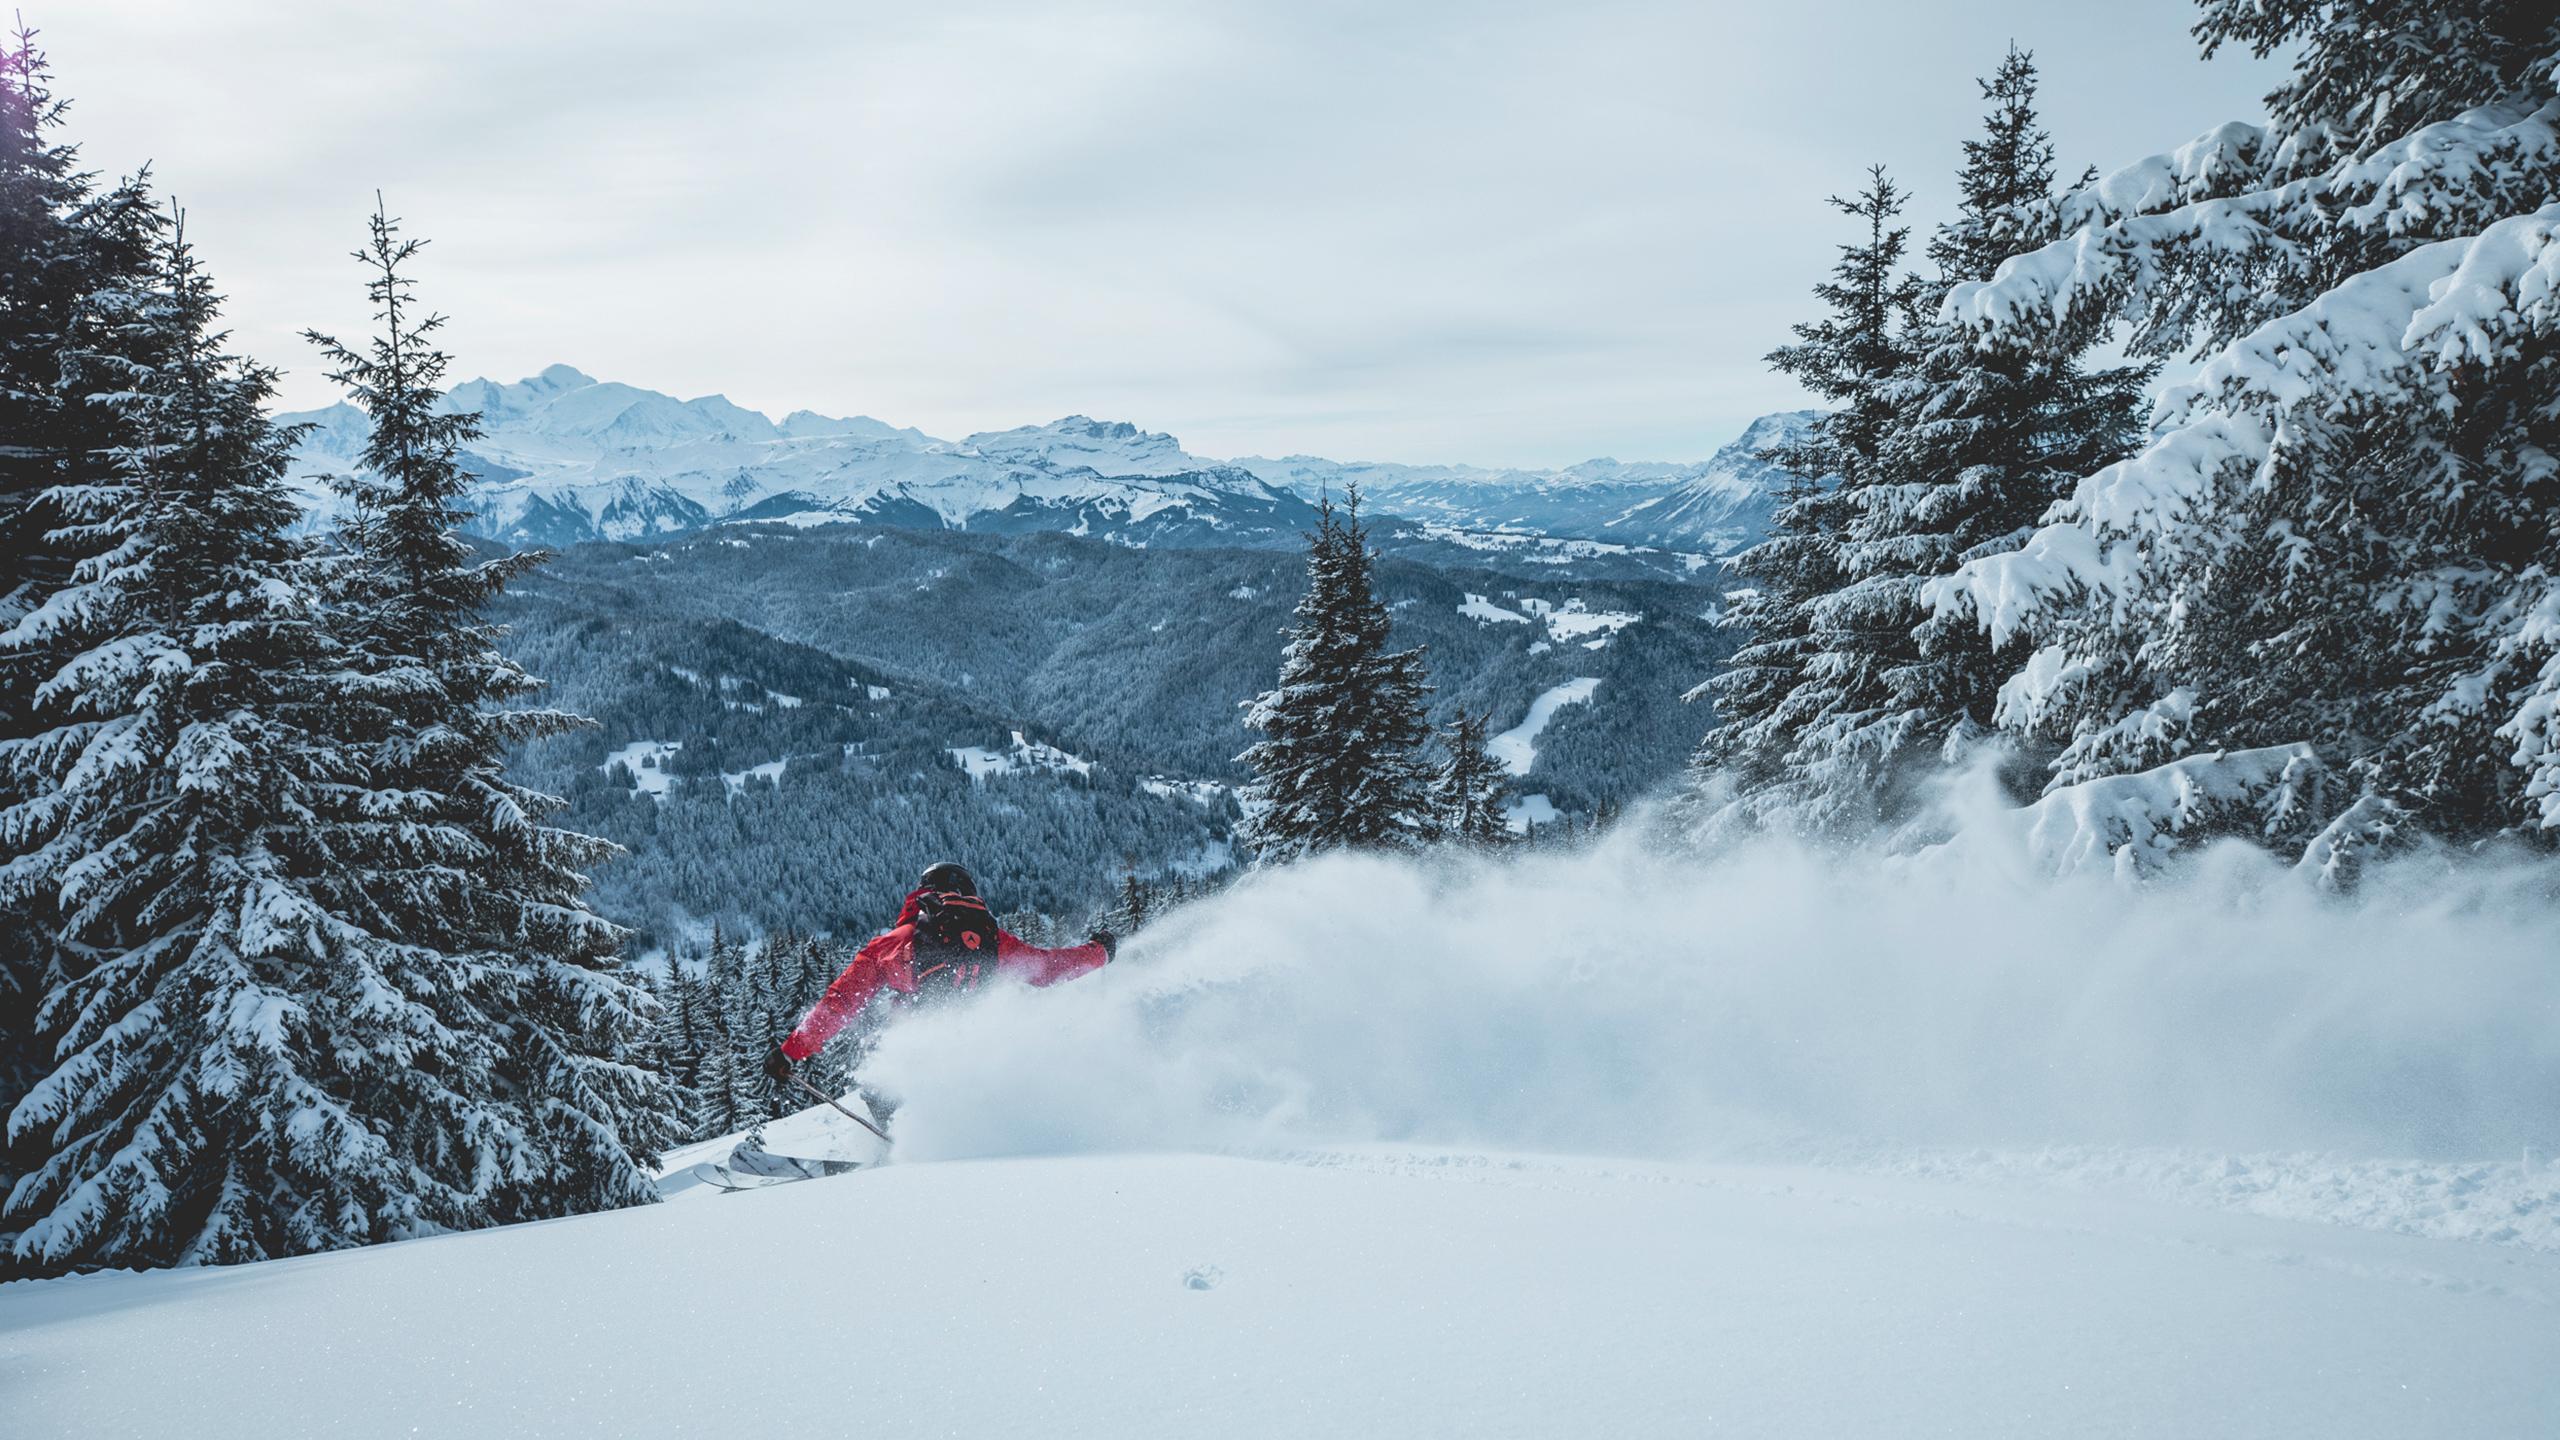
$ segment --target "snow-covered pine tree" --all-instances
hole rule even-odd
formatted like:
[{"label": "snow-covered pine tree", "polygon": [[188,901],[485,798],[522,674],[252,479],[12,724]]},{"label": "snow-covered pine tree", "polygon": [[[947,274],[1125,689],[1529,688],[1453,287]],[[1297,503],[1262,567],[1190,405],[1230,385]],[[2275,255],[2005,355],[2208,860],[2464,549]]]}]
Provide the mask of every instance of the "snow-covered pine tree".
[{"label": "snow-covered pine tree", "polygon": [[1308,545],[1308,589],[1296,608],[1277,686],[1250,703],[1246,724],[1264,736],[1239,756],[1258,776],[1248,789],[1250,816],[1238,829],[1238,839],[1262,863],[1284,863],[1336,848],[1393,849],[1415,844],[1427,829],[1429,773],[1420,749],[1428,737],[1422,648],[1390,651],[1390,613],[1375,588],[1356,488],[1339,511],[1325,498]]},{"label": "snow-covered pine tree", "polygon": [[[75,556],[50,537],[60,518],[38,502],[54,486],[107,478],[116,466],[106,451],[120,439],[118,410],[82,388],[82,372],[94,383],[99,371],[65,372],[74,319],[99,293],[147,289],[155,260],[156,211],[139,176],[103,190],[78,167],[77,149],[56,137],[68,104],[51,94],[49,64],[22,22],[0,47],[0,297],[0,496],[0,625],[13,624],[67,577]],[[27,694],[47,672],[44,654],[0,656],[0,723],[21,731],[31,707]],[[113,337],[92,333],[84,343],[95,345]]]},{"label": "snow-covered pine tree", "polygon": [[1808,793],[1789,759],[1805,732],[1844,691],[1872,684],[1873,664],[1854,655],[1827,656],[1816,626],[1816,606],[1846,583],[1839,547],[1854,491],[1879,479],[1879,459],[1892,419],[1887,386],[1910,358],[1905,344],[1919,283],[1902,270],[1909,230],[1894,223],[1907,198],[1876,165],[1862,193],[1828,202],[1863,225],[1862,239],[1842,246],[1831,277],[1814,288],[1830,314],[1795,326],[1798,341],[1771,352],[1769,362],[1833,404],[1802,437],[1764,456],[1793,478],[1763,540],[1726,562],[1746,591],[1727,609],[1727,622],[1749,637],[1724,668],[1703,687],[1718,715],[1693,764],[1693,822],[1709,837],[1773,823],[1792,828]]},{"label": "snow-covered pine tree", "polygon": [[[794,982],[783,991],[776,1021],[777,1032],[789,1030],[851,961],[858,946],[848,941],[812,939],[802,942]],[[876,1014],[858,1018],[800,1066],[800,1074],[814,1087],[832,1096],[851,1089],[853,1073],[878,1025]],[[806,1103],[805,1093],[797,1098]]]},{"label": "snow-covered pine tree", "polygon": [[[67,580],[76,553],[50,536],[63,518],[39,500],[52,486],[113,481],[120,417],[96,387],[121,382],[99,365],[75,363],[72,333],[74,318],[117,293],[148,288],[157,216],[139,179],[101,191],[78,169],[75,149],[56,138],[66,104],[51,95],[49,69],[31,31],[21,23],[0,49],[0,297],[0,494],[0,632],[13,627]],[[54,920],[31,910],[43,897],[32,893],[15,903],[0,897],[0,1198],[39,1157],[17,1152],[5,1139],[5,1117],[45,1068],[33,1038],[34,1011],[46,989],[61,978],[52,968]],[[38,640],[0,653],[0,738],[25,738],[38,732],[34,689],[69,657],[50,645]],[[0,1277],[9,1273],[11,1222],[0,1212]],[[27,798],[0,768],[0,811]],[[17,840],[0,831],[0,866],[17,852]],[[113,343],[117,331],[87,335],[84,344]]]},{"label": "snow-covered pine tree", "polygon": [[[1838,587],[1810,602],[1809,715],[1784,761],[1799,821],[1808,831],[1844,837],[1900,823],[1920,808],[1924,780],[1991,730],[1998,691],[2020,657],[1996,654],[1976,626],[1932,623],[1920,587],[1974,558],[2014,549],[2076,479],[2128,453],[2138,436],[2149,371],[2139,365],[2090,370],[2079,351],[2053,346],[1984,345],[1966,326],[1925,319],[1907,327],[1902,344],[1911,356],[1878,389],[1887,412],[1871,463],[1839,491]],[[2013,47],[1981,92],[1991,106],[1981,137],[1964,141],[1957,215],[1929,244],[1940,275],[1916,297],[1915,311],[1933,315],[1954,283],[1987,280],[2002,260],[2052,238],[2054,153],[2035,112],[2036,73],[2031,57]]]},{"label": "snow-covered pine tree", "polygon": [[215,296],[175,219],[163,230],[161,273],[153,290],[96,295],[75,320],[74,368],[106,371],[83,382],[114,396],[130,441],[113,449],[114,476],[49,490],[62,541],[85,551],[66,582],[0,638],[0,649],[67,656],[33,692],[38,734],[0,739],[0,764],[20,798],[0,816],[15,851],[3,875],[10,896],[47,902],[60,966],[37,1018],[53,1064],[10,1115],[13,1136],[41,1138],[46,1157],[14,1190],[18,1260],[40,1270],[242,1261],[381,1240],[468,1223],[474,1170],[517,1148],[472,1102],[492,1047],[467,1014],[429,1011],[414,998],[439,986],[467,990],[468,974],[370,934],[334,905],[352,838],[337,817],[364,780],[363,757],[333,734],[346,700],[349,659],[327,624],[307,552],[289,536],[301,510],[283,480],[295,437],[265,419],[274,374],[224,352]]},{"label": "snow-covered pine tree", "polygon": [[[2060,202],[2061,238],[1950,296],[1950,313],[2008,345],[2074,347],[2121,325],[2135,354],[2207,356],[2199,378],[2164,398],[2143,452],[2088,476],[2022,548],[1976,560],[1930,596],[1951,617],[2034,647],[2003,693],[2001,723],[2059,746],[2051,783],[2060,788],[2177,762],[2182,783],[2214,788],[2195,765],[2225,754],[2233,773],[2267,777],[2250,828],[2337,875],[2359,846],[2416,823],[2445,836],[2560,831],[2560,412],[2555,412],[2560,260],[2560,11],[2491,0],[2354,4],[2205,0],[2202,39],[2299,53],[2264,127],[2233,124],[2080,188]],[[2275,766],[2266,757],[2302,746],[2311,760]]]},{"label": "snow-covered pine tree", "polygon": [[736,1132],[761,1117],[764,1080],[747,1064],[744,1048],[752,1021],[746,1017],[744,997],[750,984],[746,948],[715,923],[700,979],[699,994],[703,1002],[704,1052],[696,1082],[700,1107],[693,1118],[696,1134],[706,1136]]},{"label": "snow-covered pine tree", "polygon": [[381,328],[360,351],[312,331],[336,381],[373,423],[359,473],[340,482],[349,503],[336,612],[366,681],[348,726],[364,743],[370,786],[355,803],[366,824],[361,894],[376,930],[460,968],[496,1053],[480,1099],[488,1126],[514,1141],[504,1161],[471,1172],[481,1219],[500,1223],[654,1201],[648,1160],[673,1135],[664,1084],[639,1059],[653,1004],[619,955],[623,932],[587,907],[584,868],[616,852],[610,843],[541,822],[564,802],[509,781],[504,770],[510,748],[584,726],[580,717],[524,705],[541,683],[502,651],[482,608],[511,581],[546,558],[534,552],[478,560],[459,533],[470,479],[456,452],[476,432],[477,419],[439,406],[448,357],[434,343],[443,317],[416,310],[403,266],[420,249],[378,205],[359,259]]},{"label": "snow-covered pine tree", "polygon": [[1108,926],[1121,935],[1135,934],[1145,924],[1154,907],[1153,897],[1150,887],[1139,879],[1133,870],[1126,874],[1119,899],[1107,917]]},{"label": "snow-covered pine tree", "polygon": [[1486,751],[1487,714],[1462,711],[1440,733],[1446,756],[1435,779],[1432,792],[1432,810],[1436,837],[1451,844],[1481,848],[1504,844],[1512,838],[1502,809],[1510,787],[1502,766]]},{"label": "snow-covered pine tree", "polygon": [[693,1130],[694,1118],[703,1106],[697,1083],[703,1064],[703,1049],[696,982],[688,973],[681,957],[669,956],[664,975],[653,980],[652,987],[659,1003],[650,1046],[650,1063],[665,1080],[670,1113],[678,1118],[673,1139],[679,1143],[700,1138]]}]

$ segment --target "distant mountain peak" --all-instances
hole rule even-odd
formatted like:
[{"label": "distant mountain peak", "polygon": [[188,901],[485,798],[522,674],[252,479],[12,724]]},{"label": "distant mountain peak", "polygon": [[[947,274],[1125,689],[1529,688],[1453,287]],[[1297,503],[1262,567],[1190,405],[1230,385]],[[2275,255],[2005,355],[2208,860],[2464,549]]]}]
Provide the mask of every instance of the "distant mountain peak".
[{"label": "distant mountain peak", "polygon": [[[717,393],[686,399],[595,376],[562,362],[510,383],[477,377],[449,391],[443,408],[479,414],[483,431],[466,461],[484,479],[473,498],[491,535],[548,544],[670,533],[733,520],[937,524],[974,529],[1058,529],[1143,543],[1251,543],[1249,536],[1295,533],[1317,492],[1357,481],[1381,514],[1477,531],[1522,532],[1716,554],[1752,539],[1774,488],[1756,454],[1802,427],[1812,411],[1763,417],[1706,463],[1628,462],[1601,456],[1557,471],[1335,462],[1314,456],[1226,461],[1190,455],[1174,435],[1076,412],[1042,424],[972,434],[957,444],[872,419],[794,410],[778,423]],[[320,478],[359,458],[368,429],[362,414],[342,405],[283,419],[313,422],[296,467],[315,512],[337,503]]]},{"label": "distant mountain peak", "polygon": [[[1125,440],[1135,438],[1147,433],[1131,422],[1103,422],[1080,414],[1064,417],[1043,428],[1054,432],[1077,434],[1096,439]],[[1166,435],[1158,438],[1170,441],[1173,437]]]},{"label": "distant mountain peak", "polygon": [[1161,476],[1218,468],[1216,464],[1187,454],[1173,435],[1147,431],[1127,421],[1101,421],[1078,413],[1045,424],[973,434],[962,443],[979,454],[1012,462],[1089,469],[1102,476]]}]

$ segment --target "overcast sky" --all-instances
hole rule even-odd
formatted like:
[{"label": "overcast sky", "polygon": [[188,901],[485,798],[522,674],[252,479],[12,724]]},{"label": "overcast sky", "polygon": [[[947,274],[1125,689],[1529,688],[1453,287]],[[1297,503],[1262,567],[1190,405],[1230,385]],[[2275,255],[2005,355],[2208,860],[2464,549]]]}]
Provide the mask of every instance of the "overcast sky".
[{"label": "overcast sky", "polygon": [[2012,38],[2036,51],[2066,168],[2119,165],[2261,108],[2275,68],[2244,56],[2196,59],[2185,0],[1711,0],[1675,5],[1434,0],[1082,3],[448,0],[412,5],[303,0],[27,0],[92,165],[117,171],[150,160],[230,295],[238,343],[286,371],[291,404],[332,399],[299,329],[366,326],[354,246],[376,187],[431,247],[417,271],[466,374],[515,379],[555,361],[684,396],[718,392],[758,409],[865,413],[950,436],[1081,412],[1173,431],[1195,451],[1523,464],[1701,457],[1764,411],[1803,402],[1758,359],[1800,318],[1843,230],[1821,202],[1880,160],[1917,193],[1920,223],[1944,215],[1959,141],[1980,123],[1974,83]]}]

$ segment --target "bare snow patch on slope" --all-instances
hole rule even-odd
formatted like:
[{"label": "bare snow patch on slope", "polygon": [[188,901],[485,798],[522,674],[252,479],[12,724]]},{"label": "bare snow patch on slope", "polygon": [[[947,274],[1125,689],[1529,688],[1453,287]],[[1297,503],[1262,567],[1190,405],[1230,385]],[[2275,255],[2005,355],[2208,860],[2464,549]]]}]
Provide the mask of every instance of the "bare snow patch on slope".
[{"label": "bare snow patch on slope", "polygon": [[1177,799],[1206,807],[1214,807],[1230,788],[1221,781],[1160,776],[1148,776],[1136,782],[1140,790],[1162,798]]},{"label": "bare snow patch on slope", "polygon": [[1641,620],[1641,614],[1632,612],[1592,610],[1578,596],[1555,606],[1535,598],[1524,598],[1521,603],[1524,610],[1545,622],[1551,639],[1559,643],[1580,642],[1593,635],[1609,636]]},{"label": "bare snow patch on slope", "polygon": [[948,752],[974,782],[984,783],[989,777],[1036,771],[1090,777],[1095,763],[1046,743],[1030,739],[1019,729],[1011,732],[1011,745],[1007,750],[999,751],[980,746],[952,747]]},{"label": "bare snow patch on slope", "polygon": [[1579,596],[1558,603],[1535,597],[1517,597],[1518,610],[1506,607],[1486,596],[1467,592],[1457,613],[1482,625],[1516,623],[1542,630],[1546,638],[1533,644],[1531,653],[1563,643],[1577,643],[1591,649],[1602,648],[1619,631],[1642,620],[1641,613],[1593,609]]},{"label": "bare snow patch on slope", "polygon": [[1549,826],[1555,823],[1560,814],[1549,795],[1541,792],[1512,798],[1506,802],[1503,813],[1506,827],[1514,834],[1527,835],[1533,828]]},{"label": "bare snow patch on slope", "polygon": [[624,767],[630,775],[636,791],[662,799],[672,787],[674,776],[666,766],[666,761],[683,748],[681,741],[642,740],[629,743],[610,753],[599,768],[609,775],[616,764]]},{"label": "bare snow patch on slope", "polygon": [[1525,776],[1535,767],[1536,741],[1564,705],[1589,703],[1601,682],[1598,677],[1577,677],[1542,693],[1532,702],[1527,715],[1520,724],[1491,738],[1485,748],[1515,776]]},{"label": "bare snow patch on slope", "polygon": [[1460,615],[1477,621],[1481,624],[1500,623],[1517,623],[1526,625],[1531,623],[1527,615],[1495,604],[1486,596],[1468,592],[1458,609]]}]

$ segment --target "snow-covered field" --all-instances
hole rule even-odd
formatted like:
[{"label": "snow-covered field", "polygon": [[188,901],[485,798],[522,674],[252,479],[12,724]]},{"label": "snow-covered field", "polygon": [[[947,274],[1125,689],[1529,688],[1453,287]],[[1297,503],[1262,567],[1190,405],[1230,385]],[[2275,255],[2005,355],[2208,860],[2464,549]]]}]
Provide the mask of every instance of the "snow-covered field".
[{"label": "snow-covered field", "polygon": [[[2539,1436],[2560,1432],[2559,980],[2548,891],[2525,872],[2432,867],[2376,875],[2356,901],[2322,900],[2280,866],[2232,852],[2144,888],[1964,861],[1850,868],[1776,851],[1680,866],[1629,843],[1484,867],[1330,860],[1260,877],[1147,928],[1100,976],[907,1017],[885,1035],[865,1074],[897,1101],[898,1158],[878,1169],[739,1195],[671,1181],[659,1207],[230,1270],[99,1276],[0,1287],[0,1377],[11,1435],[706,1435],[1374,1435]],[[771,1127],[774,1150],[831,1153],[841,1124],[822,1111]]]},{"label": "snow-covered field", "polygon": [[11,1434],[34,1436],[977,1436],[2086,1436],[2533,1436],[2560,1418],[2560,1257],[2090,1197],[1766,1166],[1645,1164],[1464,1153],[1350,1150],[1268,1160],[1176,1154],[914,1164],[698,1202],[219,1272],[96,1277],[0,1291]]}]

